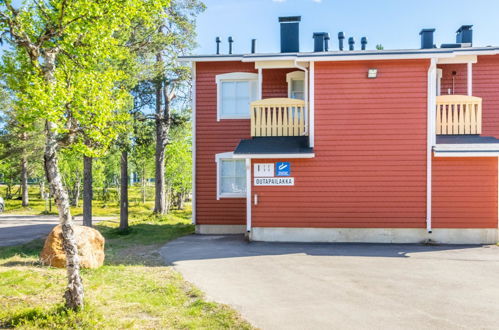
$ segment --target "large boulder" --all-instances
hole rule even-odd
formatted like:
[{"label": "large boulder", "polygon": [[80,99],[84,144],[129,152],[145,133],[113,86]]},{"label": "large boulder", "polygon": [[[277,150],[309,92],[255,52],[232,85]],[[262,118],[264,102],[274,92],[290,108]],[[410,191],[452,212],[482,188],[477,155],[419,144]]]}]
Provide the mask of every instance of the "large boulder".
[{"label": "large boulder", "polygon": [[[98,231],[92,228],[84,226],[73,225],[74,232],[77,243],[79,258],[80,256],[80,266],[83,268],[97,268],[103,265],[105,256],[104,249],[105,239]],[[40,255],[40,259],[43,264],[59,268],[66,268],[66,259],[62,242],[62,225],[57,225],[48,236],[46,240],[42,251]]]}]

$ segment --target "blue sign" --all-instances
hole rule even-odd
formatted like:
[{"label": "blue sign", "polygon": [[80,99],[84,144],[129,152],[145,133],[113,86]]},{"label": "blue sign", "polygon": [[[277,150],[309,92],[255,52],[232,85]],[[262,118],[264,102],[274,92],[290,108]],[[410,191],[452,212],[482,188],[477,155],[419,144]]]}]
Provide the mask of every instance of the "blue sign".
[{"label": "blue sign", "polygon": [[276,165],[276,176],[290,176],[290,163],[288,162],[277,162]]}]

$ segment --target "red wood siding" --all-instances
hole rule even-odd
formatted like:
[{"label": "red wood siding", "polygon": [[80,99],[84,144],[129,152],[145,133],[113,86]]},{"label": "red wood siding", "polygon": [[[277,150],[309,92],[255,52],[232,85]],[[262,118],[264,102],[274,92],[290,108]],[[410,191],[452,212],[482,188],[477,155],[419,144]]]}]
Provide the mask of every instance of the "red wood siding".
[{"label": "red wood siding", "polygon": [[438,68],[442,69],[441,90],[441,95],[449,95],[449,90],[451,91],[450,94],[452,94],[453,82],[452,84],[453,78],[452,72],[454,71],[457,73],[454,77],[454,95],[467,95],[467,64],[448,64],[446,65],[439,65]]},{"label": "red wood siding", "polygon": [[[259,205],[252,207],[254,227],[330,227],[371,228],[396,227],[425,228],[426,208],[426,123],[427,101],[427,74],[429,60],[408,60],[404,61],[350,62],[317,62],[315,66],[315,139],[316,159],[291,160],[291,174],[295,179],[295,187],[253,187],[253,192],[258,194]],[[378,68],[378,79],[367,79],[368,68]],[[277,160],[255,160],[254,162],[269,162]]]},{"label": "red wood siding", "polygon": [[482,118],[482,136],[493,136],[499,139],[499,55],[494,55],[492,56],[479,56],[477,64],[473,64],[473,95],[482,98],[482,105],[483,109]]},{"label": "red wood siding", "polygon": [[497,160],[494,156],[490,158],[433,158],[433,208],[432,223],[434,228],[497,228],[498,224],[497,203],[497,195],[498,191],[497,182]]},{"label": "red wood siding", "polygon": [[215,154],[233,151],[241,139],[250,137],[250,120],[222,120],[217,122],[217,113],[216,104],[217,96],[215,76],[219,74],[234,72],[255,72],[253,63],[229,62],[201,62],[196,64],[196,96],[196,165],[196,218],[197,224],[246,224],[246,210],[244,198],[227,198],[216,200],[216,169]]},{"label": "red wood siding", "polygon": [[288,98],[288,87],[286,79],[286,74],[290,72],[297,71],[297,69],[264,69],[262,73],[263,78],[262,89],[262,98]]}]

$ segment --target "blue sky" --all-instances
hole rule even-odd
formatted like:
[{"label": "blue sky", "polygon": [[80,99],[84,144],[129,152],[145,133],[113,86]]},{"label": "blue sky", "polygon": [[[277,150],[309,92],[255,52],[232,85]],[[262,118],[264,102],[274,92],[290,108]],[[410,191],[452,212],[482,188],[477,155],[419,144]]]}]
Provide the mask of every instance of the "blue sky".
[{"label": "blue sky", "polygon": [[215,52],[215,36],[222,37],[221,53],[227,53],[228,49],[227,36],[234,37],[234,53],[245,53],[250,51],[251,38],[257,38],[257,52],[279,52],[279,24],[277,20],[279,16],[302,15],[300,29],[300,46],[302,51],[311,51],[313,47],[312,32],[330,32],[333,50],[338,50],[337,33],[342,30],[347,37],[353,36],[356,41],[356,49],[360,48],[360,37],[365,36],[369,38],[368,49],[374,49],[376,44],[381,44],[387,49],[420,48],[419,31],[423,28],[436,28],[435,37],[435,44],[455,42],[455,32],[462,24],[474,24],[474,46],[499,45],[499,1],[494,0],[355,0],[206,0],[207,10],[199,16],[197,30],[199,47],[195,50],[195,54],[211,54]]}]

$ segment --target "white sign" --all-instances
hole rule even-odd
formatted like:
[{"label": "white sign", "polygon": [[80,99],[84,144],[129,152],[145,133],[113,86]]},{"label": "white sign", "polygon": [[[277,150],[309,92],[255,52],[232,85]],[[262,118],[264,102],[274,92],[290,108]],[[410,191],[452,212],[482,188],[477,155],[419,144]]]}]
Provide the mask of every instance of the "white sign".
[{"label": "white sign", "polygon": [[254,178],[254,185],[257,186],[294,186],[294,178],[292,177],[273,177],[271,178]]},{"label": "white sign", "polygon": [[254,177],[273,177],[274,175],[274,163],[258,163],[254,164]]}]

